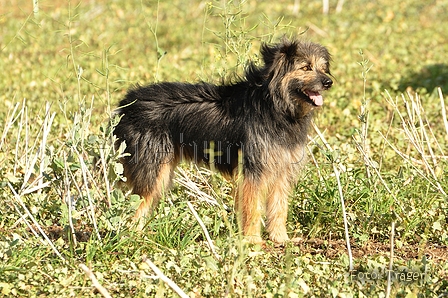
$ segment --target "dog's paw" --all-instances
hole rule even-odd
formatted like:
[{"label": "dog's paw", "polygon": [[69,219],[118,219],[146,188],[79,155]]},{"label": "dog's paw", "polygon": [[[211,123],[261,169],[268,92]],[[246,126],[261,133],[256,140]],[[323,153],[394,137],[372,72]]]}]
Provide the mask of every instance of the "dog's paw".
[{"label": "dog's paw", "polygon": [[282,244],[290,240],[286,232],[276,232],[278,233],[273,232],[271,234],[270,232],[269,239],[272,241],[278,244]]},{"label": "dog's paw", "polygon": [[131,223],[131,227],[136,231],[143,231],[146,225],[145,221],[143,217],[136,217],[136,216],[132,219]]},{"label": "dog's paw", "polygon": [[263,244],[266,242],[260,237],[262,236],[244,236],[243,241],[244,243],[253,244]]}]

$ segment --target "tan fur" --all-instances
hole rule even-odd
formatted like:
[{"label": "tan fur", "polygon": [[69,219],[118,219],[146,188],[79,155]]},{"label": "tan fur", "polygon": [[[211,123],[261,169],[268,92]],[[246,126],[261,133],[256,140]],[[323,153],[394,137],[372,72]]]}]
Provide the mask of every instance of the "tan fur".
[{"label": "tan fur", "polygon": [[298,175],[306,160],[305,148],[300,146],[293,150],[285,150],[271,145],[270,151],[265,153],[263,161],[268,166],[260,182],[256,183],[252,182],[249,178],[243,178],[243,182],[236,182],[237,186],[236,195],[236,209],[240,216],[240,220],[245,238],[248,242],[254,243],[258,243],[262,242],[261,233],[261,220],[264,212],[266,215],[266,229],[271,240],[278,243],[283,243],[289,239],[286,229],[286,224],[288,209],[288,200],[290,191],[293,186]]},{"label": "tan fur", "polygon": [[173,173],[176,163],[173,162],[169,163],[161,163],[161,168],[158,175],[155,186],[153,188],[151,193],[140,194],[141,198],[143,199],[134,217],[134,222],[136,222],[139,229],[142,229],[144,226],[144,218],[151,215],[158,203],[164,194],[164,192],[168,190],[172,179]]},{"label": "tan fur", "polygon": [[264,194],[265,186],[255,184],[246,177],[243,181],[241,188],[238,192],[241,191],[241,195],[238,196],[240,201],[237,205],[237,207],[241,213],[241,217],[243,232],[247,240],[252,243],[258,243],[262,242],[260,230],[262,212],[263,212],[261,204],[260,199]]}]

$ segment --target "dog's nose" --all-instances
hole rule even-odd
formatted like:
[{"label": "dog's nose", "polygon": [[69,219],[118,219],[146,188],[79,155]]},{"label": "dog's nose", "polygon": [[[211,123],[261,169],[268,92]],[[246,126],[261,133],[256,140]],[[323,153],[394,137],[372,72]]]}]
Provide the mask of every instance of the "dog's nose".
[{"label": "dog's nose", "polygon": [[332,86],[333,82],[330,78],[326,77],[328,78],[324,78],[322,81],[322,85],[323,83],[324,88],[328,89],[329,88]]}]

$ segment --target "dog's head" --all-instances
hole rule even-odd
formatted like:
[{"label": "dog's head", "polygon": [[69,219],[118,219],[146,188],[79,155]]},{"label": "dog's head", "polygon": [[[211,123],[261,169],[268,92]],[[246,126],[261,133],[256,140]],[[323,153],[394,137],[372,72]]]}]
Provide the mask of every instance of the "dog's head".
[{"label": "dog's head", "polygon": [[274,45],[262,45],[261,53],[265,64],[264,69],[270,94],[274,100],[275,104],[284,111],[291,113],[296,117],[302,117],[308,114],[314,109],[323,105],[322,91],[329,89],[333,83],[330,72],[330,55],[327,49],[321,45],[309,42],[291,41],[285,39],[282,43]]}]

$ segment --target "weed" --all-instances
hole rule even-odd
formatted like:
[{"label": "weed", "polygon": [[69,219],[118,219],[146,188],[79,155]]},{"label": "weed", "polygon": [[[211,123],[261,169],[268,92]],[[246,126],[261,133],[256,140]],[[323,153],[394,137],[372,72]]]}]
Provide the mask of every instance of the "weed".
[{"label": "weed", "polygon": [[[375,2],[353,1],[334,14],[331,6],[323,17],[321,1],[311,1],[295,10],[292,1],[263,2],[237,1],[154,1],[133,3],[120,1],[65,2],[17,1],[0,11],[1,35],[0,82],[2,106],[0,110],[0,200],[0,291],[3,296],[113,296],[174,296],[174,291],[192,296],[259,297],[288,296],[371,296],[386,295],[388,280],[351,281],[348,269],[353,268],[362,272],[383,272],[386,268],[398,273],[415,269],[426,274],[422,282],[389,282],[390,295],[444,296],[447,292],[447,156],[446,83],[443,79],[448,48],[445,36],[447,6],[441,2],[425,3],[415,0],[396,2],[381,0]],[[130,220],[141,199],[116,186],[123,182],[120,160],[124,148],[114,149],[111,131],[118,120],[112,112],[128,86],[135,82],[147,83],[160,80],[231,81],[233,73],[239,75],[251,60],[256,62],[259,44],[276,40],[284,34],[297,35],[324,44],[333,54],[332,69],[336,84],[326,95],[324,107],[316,119],[317,129],[309,144],[310,162],[299,179],[290,210],[289,230],[304,241],[278,248],[268,242],[264,247],[244,245],[241,241],[229,183],[222,176],[192,165],[183,165],[176,174],[175,187],[166,193],[162,204],[143,232],[133,231]],[[361,47],[363,51],[359,64],[357,52]],[[348,238],[351,246],[351,258],[347,250]]]}]

